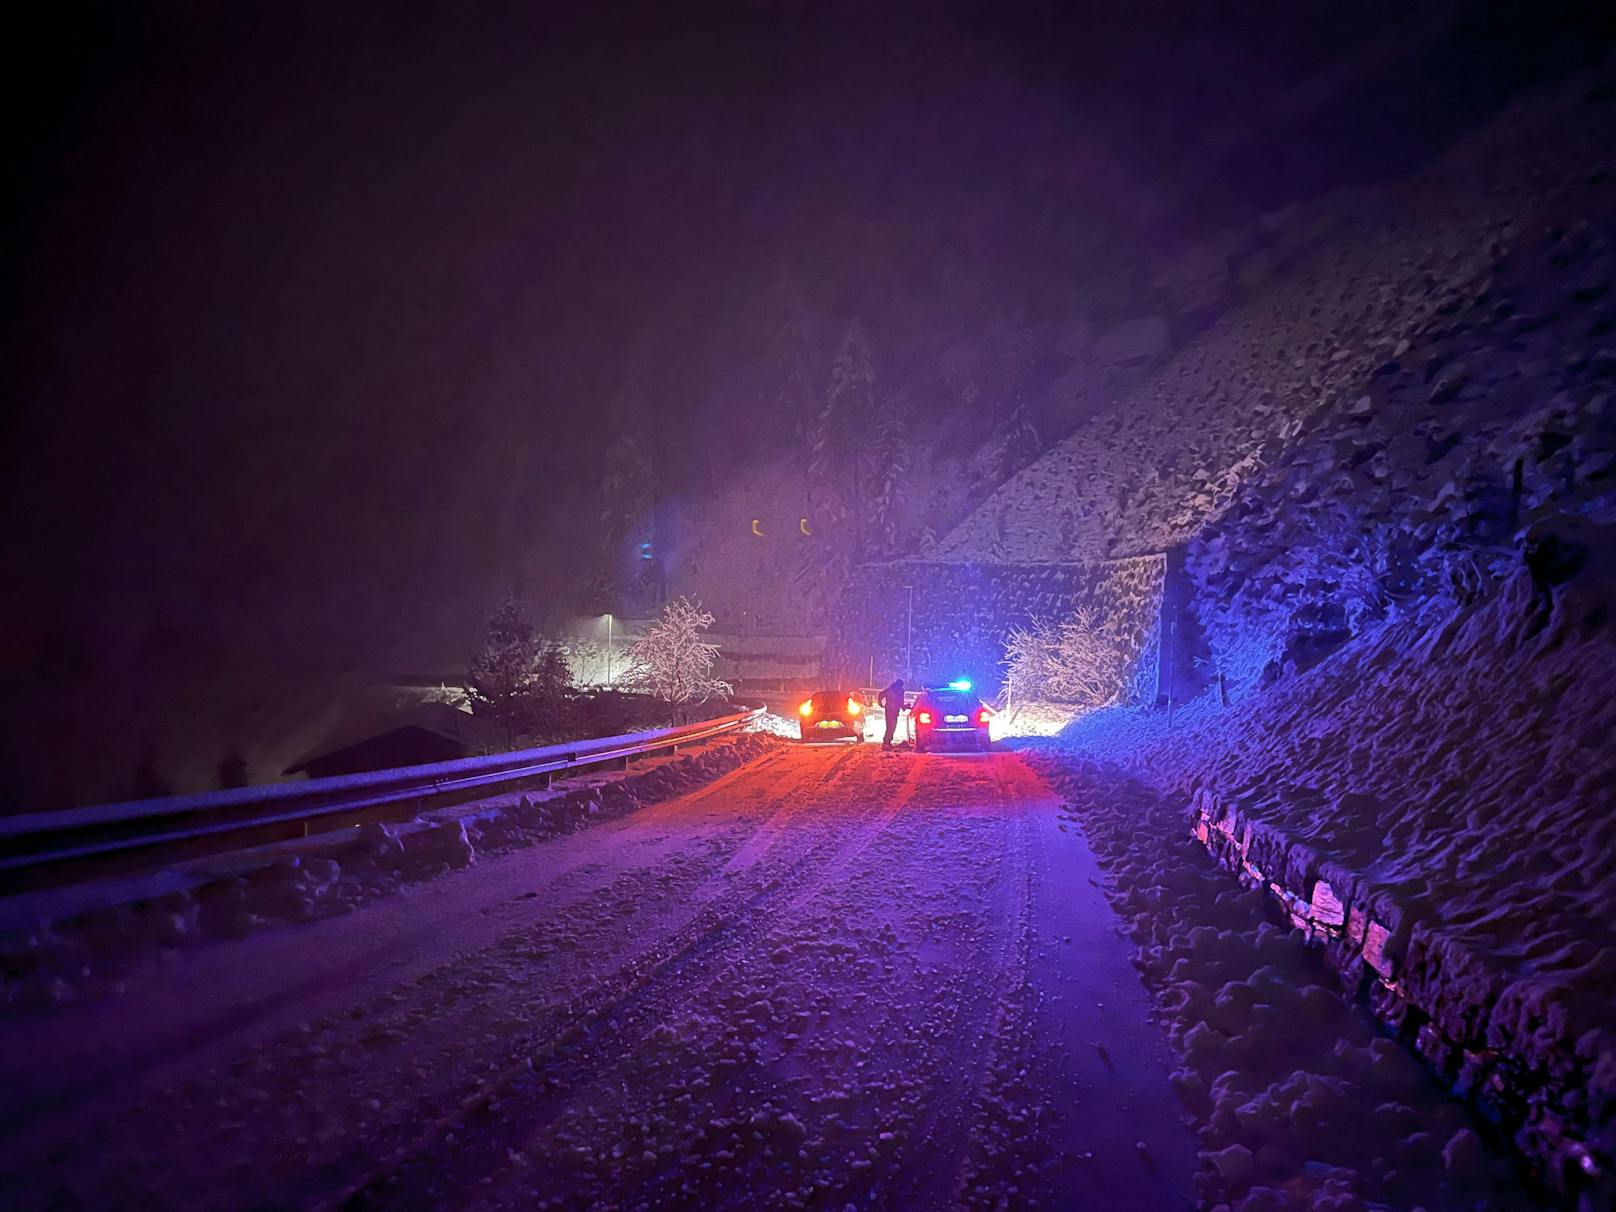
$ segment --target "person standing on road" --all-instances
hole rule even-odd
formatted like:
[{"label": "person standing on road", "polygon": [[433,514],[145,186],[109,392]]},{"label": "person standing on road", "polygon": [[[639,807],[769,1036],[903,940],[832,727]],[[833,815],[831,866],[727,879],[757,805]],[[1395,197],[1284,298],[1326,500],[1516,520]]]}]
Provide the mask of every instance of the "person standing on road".
[{"label": "person standing on road", "polygon": [[885,709],[885,731],[882,746],[883,751],[891,751],[898,720],[904,705],[905,695],[905,687],[902,679],[895,679],[878,694],[878,703]]}]

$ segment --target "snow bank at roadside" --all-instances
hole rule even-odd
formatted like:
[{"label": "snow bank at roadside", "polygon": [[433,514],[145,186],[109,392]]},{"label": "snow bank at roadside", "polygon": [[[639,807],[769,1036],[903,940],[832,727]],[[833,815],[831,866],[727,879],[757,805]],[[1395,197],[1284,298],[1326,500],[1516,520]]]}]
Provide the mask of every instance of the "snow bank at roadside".
[{"label": "snow bank at roadside", "polygon": [[1405,907],[1520,975],[1559,976],[1607,991],[1616,968],[1616,941],[1608,932],[1609,906],[1616,901],[1616,820],[1611,817],[1610,787],[1616,786],[1616,697],[1616,647],[1561,615],[1552,626],[1534,631],[1529,584],[1523,579],[1487,606],[1457,613],[1433,627],[1389,627],[1319,668],[1139,751],[1135,764],[1185,792],[1205,785],[1245,812],[1357,872]]},{"label": "snow bank at roadside", "polygon": [[1308,1209],[1530,1207],[1533,1201],[1512,1183],[1509,1166],[1483,1145],[1484,1128],[1436,1086],[1411,1055],[1378,1033],[1371,1016],[1338,993],[1330,976],[1298,938],[1275,926],[1263,895],[1232,884],[1187,837],[1181,803],[1119,773],[1063,755],[1044,743],[1029,758],[1068,802],[1067,817],[1082,827],[1108,875],[1105,889],[1137,948],[1136,963],[1162,1014],[1170,1040],[1183,1062],[1172,1080],[1199,1123],[1202,1169],[1196,1178],[1205,1204],[1248,1212]]},{"label": "snow bank at roadside", "polygon": [[1342,963],[1443,1078],[1481,1099],[1492,1085],[1508,1094],[1500,1111],[1521,1150],[1553,1183],[1585,1184],[1616,1152],[1616,940],[1609,928],[1609,907],[1616,899],[1616,824],[1609,793],[1616,780],[1615,644],[1608,633],[1610,596],[1597,564],[1544,598],[1524,569],[1486,604],[1381,628],[1308,671],[1221,709],[1209,694],[1169,724],[1166,713],[1103,712],[1074,723],[1056,744],[1119,762],[1198,805],[1203,825],[1239,850],[1234,866],[1307,904],[1322,880],[1342,909]]},{"label": "snow bank at roadside", "polygon": [[116,991],[135,971],[170,949],[241,937],[266,926],[305,921],[342,913],[411,884],[475,865],[478,860],[635,811],[640,806],[679,795],[753,760],[779,742],[767,733],[754,732],[665,759],[653,759],[622,774],[583,776],[543,792],[514,793],[429,812],[404,823],[378,823],[194,862],[146,875],[0,900],[0,1008],[59,1005]]},{"label": "snow bank at roadside", "polygon": [[788,740],[799,740],[801,730],[798,720],[768,710],[750,730],[756,733]]}]

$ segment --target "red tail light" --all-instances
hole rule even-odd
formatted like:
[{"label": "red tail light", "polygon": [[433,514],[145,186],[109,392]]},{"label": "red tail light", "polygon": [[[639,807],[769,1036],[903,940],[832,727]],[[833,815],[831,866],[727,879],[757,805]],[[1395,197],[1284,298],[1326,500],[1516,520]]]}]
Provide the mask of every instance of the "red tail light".
[{"label": "red tail light", "polygon": [[926,711],[921,711],[916,714],[917,722],[921,724],[929,724],[933,722],[933,717],[931,713]]},{"label": "red tail light", "polygon": [[988,724],[990,717],[990,710],[984,707],[979,710],[977,716],[977,720],[978,724]]}]

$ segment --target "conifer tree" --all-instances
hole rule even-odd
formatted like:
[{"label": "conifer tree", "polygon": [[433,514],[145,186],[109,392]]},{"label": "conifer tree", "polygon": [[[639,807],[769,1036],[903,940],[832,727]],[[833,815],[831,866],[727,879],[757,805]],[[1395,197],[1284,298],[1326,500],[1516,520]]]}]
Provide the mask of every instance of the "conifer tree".
[{"label": "conifer tree", "polygon": [[867,483],[867,496],[870,518],[870,555],[888,556],[896,549],[900,519],[901,488],[909,469],[909,453],[906,430],[906,400],[901,393],[888,393],[876,418]]},{"label": "conifer tree", "polygon": [[465,694],[474,714],[493,719],[504,728],[508,744],[528,725],[529,704],[539,653],[539,643],[533,627],[520,603],[513,596],[500,603],[488,620],[483,645],[470,661],[464,686]]},{"label": "conifer tree", "polygon": [[552,640],[542,643],[534,667],[525,714],[530,730],[539,735],[557,732],[566,726],[574,694],[571,669],[559,644]]},{"label": "conifer tree", "polygon": [[[848,564],[862,556],[865,500],[863,464],[857,453],[860,447],[850,436],[865,432],[875,418],[876,380],[871,353],[861,320],[851,319],[832,366],[830,384],[811,448],[811,480],[822,497],[841,544],[846,547],[842,562]],[[851,513],[852,526],[843,525]]]},{"label": "conifer tree", "polygon": [[1008,563],[1008,542],[1005,509],[1001,504],[991,513],[988,540],[988,557],[994,563]]},{"label": "conifer tree", "polygon": [[1025,319],[1024,309],[1018,306],[1014,312],[995,321],[989,330],[989,344],[992,351],[994,387],[1000,398],[1013,398],[1020,395],[1033,362],[1034,336]]},{"label": "conifer tree", "polygon": [[832,367],[829,399],[835,406],[840,417],[854,420],[874,409],[876,379],[870,350],[860,318],[855,317],[850,323]]},{"label": "conifer tree", "polygon": [[817,352],[815,346],[815,326],[799,285],[793,277],[785,275],[774,289],[773,309],[778,318],[765,355],[766,370],[780,412],[790,419],[789,430],[798,440],[805,438],[821,412]]}]

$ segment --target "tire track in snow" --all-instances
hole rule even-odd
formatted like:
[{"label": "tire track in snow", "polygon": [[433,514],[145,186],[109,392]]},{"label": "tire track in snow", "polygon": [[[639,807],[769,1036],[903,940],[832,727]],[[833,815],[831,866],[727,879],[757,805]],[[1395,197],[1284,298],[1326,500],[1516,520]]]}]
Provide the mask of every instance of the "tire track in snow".
[{"label": "tire track in snow", "polygon": [[[490,1091],[488,1057],[476,1058],[467,1041],[478,1035],[554,1035],[568,1032],[626,980],[631,983],[658,958],[662,921],[593,922],[609,936],[585,938],[587,988],[549,1005],[522,1004],[561,958],[556,951],[535,963],[533,921],[515,927],[478,952],[458,954],[381,999],[409,1006],[461,996],[452,1013],[400,1018],[373,1004],[335,1022],[336,1043],[303,1032],[271,1040],[255,1052],[306,1067],[306,1083],[323,1085],[324,1121],[310,1122],[279,1105],[234,1105],[255,1091],[238,1077],[240,1059],[226,1073],[205,1069],[184,1088],[155,1089],[143,1106],[187,1101],[192,1089],[216,1088],[219,1122],[248,1117],[266,1124],[266,1138],[298,1156],[305,1174],[284,1174],[286,1159],[260,1147],[250,1164],[282,1166],[280,1191],[310,1204],[352,1187],[342,1176],[375,1170],[378,1158],[407,1152],[410,1139],[420,1136],[420,1125],[453,1122],[453,1109],[474,1106]],[[670,801],[664,801],[595,831],[557,840],[559,844],[613,846],[613,839],[634,839],[695,817],[770,766],[771,798],[742,812],[712,811],[680,848],[653,856],[657,865],[624,869],[613,882],[600,882],[600,862],[570,864],[558,884],[541,879],[543,899],[530,902],[549,922],[593,900],[619,904],[654,898],[654,887],[669,876],[670,859],[690,869],[675,874],[673,888],[684,903],[674,922],[696,915],[700,905],[734,893],[721,871],[730,851],[709,848],[739,827],[758,826],[799,809],[821,780],[819,768],[765,759]],[[77,1139],[98,1141],[98,1162],[109,1163],[122,1139],[132,1160],[150,1152],[128,1107],[103,1108]],[[218,1188],[219,1177],[193,1172],[165,1183],[165,1197],[200,1203],[228,1202],[235,1179]],[[353,1074],[332,1063],[345,1052],[363,1070],[398,1060],[393,1071],[367,1075],[367,1092],[380,1095],[380,1109],[335,1097]],[[317,1147],[335,1122],[374,1121],[379,1109],[385,1122],[371,1125],[355,1145],[335,1155]],[[412,1082],[400,1071],[423,1054],[434,1058],[425,1079]],[[524,854],[539,861],[556,843],[541,843]],[[296,1119],[279,1132],[267,1129],[274,1117]],[[71,1180],[75,1185],[96,1173],[81,1166]],[[443,1074],[481,1075],[443,1085]],[[203,1184],[187,1198],[186,1178]],[[392,1035],[398,1042],[387,1046],[368,1042]],[[523,1049],[519,1045],[504,1060],[506,1068]],[[477,879],[476,868],[452,879]],[[169,1108],[174,1119],[185,1115],[183,1106]],[[342,928],[343,919],[319,925]],[[202,1124],[200,1132],[226,1130]]]},{"label": "tire track in snow", "polygon": [[[908,769],[895,794],[849,837],[836,856],[818,874],[816,879],[785,907],[788,912],[799,909],[816,896],[820,895],[833,880],[843,875],[910,805],[922,770],[916,765],[908,764]],[[886,788],[879,785],[873,790],[885,794]]]},{"label": "tire track in snow", "polygon": [[[967,1206],[985,1163],[981,1156],[989,1118],[987,1083],[1011,1024],[1010,993],[1023,985],[1026,969],[1028,878],[1027,834],[1020,814],[1000,813],[995,825],[999,850],[993,902],[987,918],[994,930],[978,950],[973,965],[978,996],[962,1007],[953,1031],[961,1050],[948,1098],[938,1100],[938,1114],[928,1130],[926,1146],[912,1164],[917,1204]],[[990,771],[1000,804],[1017,804],[1018,798],[1004,776],[1001,762]]]},{"label": "tire track in snow", "polygon": [[[488,865],[503,894],[470,902],[452,890],[478,878],[474,869],[412,894],[416,918],[442,903],[470,921],[496,909],[501,932],[468,932],[480,942],[344,1010],[212,1068],[190,1089],[143,1105],[145,1128],[107,1098],[104,1134],[49,1163],[78,1175],[57,1187],[58,1203],[99,1206],[239,1204],[243,1193],[293,1206],[524,1208],[562,1207],[683,1208],[976,1206],[1013,1196],[1036,1124],[1017,1122],[1031,1096],[1014,1085],[1032,1039],[1026,999],[1031,830],[1027,814],[1043,786],[1012,754],[950,759],[807,748],[783,751],[704,788],[530,852],[526,867]],[[182,1141],[189,1160],[159,1176],[148,1159],[173,1155]]]},{"label": "tire track in snow", "polygon": [[[680,968],[721,943],[736,927],[757,925],[768,902],[782,893],[794,872],[813,862],[825,838],[796,832],[788,826],[811,806],[813,796],[845,762],[845,756],[827,773],[786,759],[782,753],[729,776],[788,775],[785,788],[774,790],[752,836],[736,852],[753,849],[748,861],[738,867],[733,855],[686,893],[693,910],[678,929],[632,939],[633,952],[619,962],[609,978],[594,982],[550,1010],[544,1033],[551,1045],[508,1059],[491,1078],[483,1078],[461,1093],[430,1092],[388,1130],[386,1144],[370,1138],[349,1159],[363,1167],[359,1175],[333,1192],[324,1181],[311,1186],[306,1196],[327,1206],[368,1203],[381,1183],[408,1166],[420,1162],[456,1124],[478,1114],[543,1065],[566,1068],[578,1086],[611,1063],[601,1032],[603,1025],[636,1015],[644,1004],[680,978]],[[635,825],[669,828],[725,793],[724,779],[639,815],[619,832],[636,832]],[[556,1046],[557,1041],[567,1046],[582,1041],[598,1042],[592,1056],[576,1056]],[[658,878],[655,869],[634,872],[631,878],[641,881]],[[789,855],[776,848],[782,843],[797,846]],[[736,885],[735,877],[745,874],[752,884]]]},{"label": "tire track in snow", "polygon": [[[771,929],[776,918],[808,902],[858,857],[904,807],[904,794],[852,832],[840,825],[813,820],[814,796],[837,786],[860,750],[840,754],[830,769],[796,781],[756,832],[722,868],[718,878],[747,878],[745,887],[728,887],[706,902],[693,921],[659,945],[647,946],[632,963],[619,970],[622,988],[595,987],[572,999],[561,1014],[552,1040],[592,1045],[576,1055],[555,1048],[518,1060],[462,1098],[447,1115],[434,1116],[424,1130],[333,1196],[331,1202],[386,1206],[383,1184],[405,1167],[421,1162],[453,1124],[474,1115],[533,1073],[541,1083],[565,1070],[567,1081],[524,1108],[523,1120],[547,1122],[560,1113],[571,1093],[602,1075],[615,1062],[619,1050],[631,1048],[667,1019],[680,990],[703,983],[706,971],[698,967],[720,950],[741,946]],[[488,1175],[461,1150],[455,1166],[480,1184]],[[513,1132],[509,1116],[506,1123],[492,1126],[503,1140]],[[912,789],[919,772],[912,769],[903,781],[902,790]],[[772,760],[752,769],[755,776],[767,773]],[[814,877],[801,885],[792,878],[807,871]],[[870,786],[859,783],[860,799],[869,798]],[[675,815],[679,801],[672,801],[665,816]],[[712,799],[706,790],[688,799]],[[782,843],[795,847],[788,855],[778,849]],[[492,1152],[495,1142],[488,1140],[482,1152]]]},{"label": "tire track in snow", "polygon": [[[913,807],[913,792],[923,766],[905,763],[900,779],[866,777],[887,769],[869,760],[850,787],[866,805],[851,824],[825,804],[827,816],[817,827],[830,829],[838,843],[811,872],[809,881],[782,903],[770,902],[766,912],[754,912],[748,928],[729,930],[698,958],[710,961],[705,969],[678,963],[667,981],[639,990],[633,1005],[599,1037],[601,1046],[590,1059],[587,1071],[569,1059],[560,1063],[567,1076],[564,1086],[524,1111],[523,1149],[550,1141],[570,1107],[590,1092],[622,1057],[636,1055],[649,1037],[677,1017],[679,1000],[698,1004],[701,992],[717,987],[716,971],[733,969],[735,964],[761,964],[766,956],[758,941],[786,924],[788,919],[835,885],[902,811]],[[498,1191],[531,1179],[527,1161],[516,1160],[525,1150],[511,1148],[511,1124],[492,1125],[509,1163],[490,1175],[476,1162],[458,1168],[462,1172],[443,1187],[432,1188],[432,1198],[443,1199],[446,1191],[458,1192],[457,1199],[479,1188]],[[499,1161],[496,1144],[488,1140],[481,1151]],[[843,790],[829,777],[819,781],[838,793]],[[391,1201],[372,1191],[373,1203],[384,1206]],[[837,761],[833,775],[847,768],[848,757]],[[885,801],[870,816],[867,801]],[[662,1206],[669,1199],[665,1192],[652,1206]],[[886,878],[879,863],[871,870]],[[560,1074],[541,1074],[543,1082]],[[554,1181],[563,1182],[566,1174],[557,1173]],[[413,1181],[401,1185],[415,1191]],[[762,910],[761,901],[750,908]]]}]

